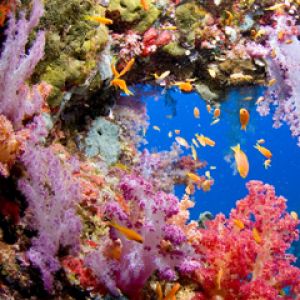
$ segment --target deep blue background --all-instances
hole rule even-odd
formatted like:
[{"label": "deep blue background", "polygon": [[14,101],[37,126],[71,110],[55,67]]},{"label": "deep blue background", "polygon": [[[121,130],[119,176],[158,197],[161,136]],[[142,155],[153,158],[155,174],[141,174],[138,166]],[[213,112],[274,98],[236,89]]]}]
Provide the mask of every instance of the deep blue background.
[{"label": "deep blue background", "polygon": [[[236,201],[248,194],[244,184],[250,179],[258,179],[275,186],[277,195],[282,195],[288,199],[288,210],[300,212],[300,149],[296,144],[296,139],[291,137],[289,129],[285,125],[278,129],[274,129],[271,115],[264,117],[260,117],[256,110],[255,102],[259,96],[263,94],[263,89],[259,87],[245,87],[233,89],[224,100],[221,105],[221,121],[215,125],[210,125],[213,119],[206,109],[206,103],[195,93],[182,93],[176,88],[163,92],[162,88],[145,85],[134,88],[146,105],[148,114],[150,118],[150,125],[146,137],[148,144],[142,147],[156,151],[169,150],[175,136],[174,129],[180,129],[182,133],[178,136],[184,137],[190,143],[195,133],[204,134],[217,142],[215,147],[203,147],[197,148],[199,160],[206,160],[208,164],[207,170],[212,166],[217,166],[216,170],[210,171],[215,183],[210,192],[198,191],[194,196],[196,204],[191,213],[191,219],[197,219],[201,212],[208,210],[215,214],[221,212],[228,214],[235,205]],[[234,168],[223,158],[227,155],[233,155],[230,147],[235,145],[241,143],[242,150],[247,154],[250,165],[250,171],[247,179],[242,179],[238,174],[234,175]],[[266,140],[265,146],[273,152],[272,165],[267,171],[263,165],[264,157],[253,147],[257,140],[262,138]],[[247,108],[250,113],[250,122],[246,132],[240,130],[239,111],[241,107]],[[193,110],[196,105],[200,110],[200,119],[193,118]],[[180,186],[176,188],[176,194],[180,199],[184,192],[184,186]],[[155,131],[152,126],[160,126],[161,132]],[[250,96],[254,97],[252,101],[245,101],[244,98]],[[169,138],[167,133],[173,130],[173,138]],[[173,115],[170,120],[166,115]],[[184,152],[189,154],[190,150]]]}]

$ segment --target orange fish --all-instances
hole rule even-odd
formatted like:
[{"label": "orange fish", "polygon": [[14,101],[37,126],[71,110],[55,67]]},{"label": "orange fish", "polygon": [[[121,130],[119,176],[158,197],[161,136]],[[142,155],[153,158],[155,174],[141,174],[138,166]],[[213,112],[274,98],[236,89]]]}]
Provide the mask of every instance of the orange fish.
[{"label": "orange fish", "polygon": [[177,85],[181,91],[187,92],[191,92],[193,88],[192,84],[188,81],[184,82],[177,82],[173,85]]},{"label": "orange fish", "polygon": [[162,288],[159,282],[156,284],[156,291],[157,297],[158,299],[156,300],[163,300],[163,295]]},{"label": "orange fish", "polygon": [[197,106],[196,108],[195,106],[193,113],[194,113],[194,117],[196,118],[200,118],[200,111]]},{"label": "orange fish", "polygon": [[206,137],[203,135],[196,134],[196,137],[200,144],[204,147],[207,145],[213,147],[215,146],[215,141],[211,140],[210,138]]},{"label": "orange fish", "polygon": [[168,293],[165,297],[164,300],[173,300],[175,296],[175,295],[180,288],[180,284],[178,283],[176,283]]},{"label": "orange fish", "polygon": [[223,268],[220,268],[217,274],[216,280],[216,284],[219,291],[221,288],[221,280],[223,276],[224,271]]},{"label": "orange fish", "polygon": [[120,72],[119,77],[121,77],[125,75],[126,73],[130,71],[135,62],[135,58],[132,58],[126,65],[122,71]]},{"label": "orange fish", "polygon": [[256,149],[263,155],[268,159],[270,159],[272,156],[272,154],[270,150],[265,147],[262,146],[258,144],[257,144],[253,147]]},{"label": "orange fish", "polygon": [[257,229],[255,228],[254,227],[252,231],[253,237],[256,243],[260,244],[262,241],[261,237]]},{"label": "orange fish", "polygon": [[106,25],[110,25],[113,24],[113,21],[110,19],[104,17],[96,16],[86,16],[85,19],[87,20],[96,22],[102,24]]},{"label": "orange fish", "polygon": [[244,229],[245,225],[244,224],[241,220],[237,219],[234,219],[233,221],[234,225],[240,229],[240,230]]},{"label": "orange fish", "polygon": [[150,10],[149,9],[149,5],[147,1],[148,0],[140,0],[140,3],[144,11]]},{"label": "orange fish", "polygon": [[246,128],[249,122],[250,116],[249,112],[244,108],[241,108],[240,111],[240,118],[241,128],[242,130],[246,130]]},{"label": "orange fish", "polygon": [[207,103],[206,108],[209,114],[211,111],[211,106],[212,105],[208,104]]},{"label": "orange fish", "polygon": [[144,241],[143,237],[140,234],[133,230],[118,224],[112,221],[109,221],[108,224],[113,227],[127,238],[127,239],[137,241],[135,242],[143,243]]},{"label": "orange fish", "polygon": [[111,79],[110,85],[112,85],[116,87],[118,87],[122,90],[123,90],[126,95],[133,95],[133,93],[127,88],[127,84],[126,84],[125,80],[116,78],[112,80]]},{"label": "orange fish", "polygon": [[189,172],[188,174],[187,172],[187,176],[193,181],[197,183],[197,182],[201,182],[202,181],[201,177],[194,173]]},{"label": "orange fish", "polygon": [[221,112],[220,108],[216,108],[214,111],[214,116],[212,116],[216,119],[220,117]]},{"label": "orange fish", "polygon": [[174,131],[176,134],[180,134],[181,131],[179,129],[175,129]]},{"label": "orange fish", "polygon": [[240,144],[230,148],[234,151],[234,155],[237,169],[239,173],[242,178],[246,178],[248,174],[249,170],[249,164],[248,159],[246,155],[240,148]]}]

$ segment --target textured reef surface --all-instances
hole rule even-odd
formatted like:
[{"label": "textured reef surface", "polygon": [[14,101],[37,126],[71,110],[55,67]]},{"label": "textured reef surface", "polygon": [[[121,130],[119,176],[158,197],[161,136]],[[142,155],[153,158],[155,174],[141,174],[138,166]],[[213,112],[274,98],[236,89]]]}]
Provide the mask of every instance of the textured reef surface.
[{"label": "textured reef surface", "polygon": [[[208,211],[201,214],[199,220],[190,220],[190,209],[195,205],[191,198],[197,189],[208,193],[215,183],[209,171],[203,171],[207,164],[196,151],[202,147],[215,147],[215,141],[199,133],[189,142],[175,130],[175,141],[168,151],[140,150],[146,143],[146,133],[150,124],[145,103],[139,100],[141,96],[156,97],[150,92],[134,87],[138,84],[148,83],[163,87],[163,94],[175,87],[182,93],[197,92],[206,103],[206,108],[212,117],[212,125],[218,124],[222,111],[221,100],[231,87],[245,87],[253,84],[264,86],[265,94],[257,99],[250,97],[245,101],[254,101],[260,115],[272,114],[275,127],[287,124],[300,147],[300,1],[252,0],[155,0],[2,0],[0,4],[0,298],[4,300],[15,299],[77,299],[246,300],[300,299],[300,270],[290,249],[293,242],[299,239],[299,219],[296,211],[288,211],[285,198],[277,195],[272,185],[254,179],[246,183],[248,194],[238,202],[227,217],[222,212],[213,217]],[[236,172],[244,179],[250,170],[247,156],[238,143],[232,150]],[[265,158],[264,165],[267,170],[271,165],[272,154],[262,139],[254,146]],[[249,111],[244,107],[239,110],[241,130],[246,130],[250,120]],[[185,186],[185,192],[180,200],[175,194],[175,187],[180,184]],[[195,106],[193,113],[195,119],[200,119],[200,110]],[[186,154],[183,149],[190,149],[192,154]],[[159,132],[160,128],[154,124],[153,129]]]}]

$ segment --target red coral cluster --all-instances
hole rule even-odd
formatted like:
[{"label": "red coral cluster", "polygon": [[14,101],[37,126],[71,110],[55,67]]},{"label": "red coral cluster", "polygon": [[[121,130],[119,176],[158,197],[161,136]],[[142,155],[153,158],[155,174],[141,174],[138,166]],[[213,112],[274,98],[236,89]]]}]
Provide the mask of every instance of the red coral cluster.
[{"label": "red coral cluster", "polygon": [[274,187],[258,181],[250,181],[247,185],[249,195],[237,202],[237,207],[231,213],[227,220],[224,215],[220,214],[212,221],[206,221],[206,229],[200,229],[200,234],[196,247],[199,253],[203,255],[203,265],[196,273],[196,280],[204,291],[197,294],[194,299],[222,299],[227,300],[236,299],[250,300],[259,299],[269,300],[280,299],[292,299],[300,294],[300,269],[291,265],[295,260],[294,256],[286,253],[292,242],[298,238],[298,232],[297,227],[299,223],[298,219],[286,212],[286,200],[282,197],[276,197]]},{"label": "red coral cluster", "polygon": [[150,55],[158,49],[156,48],[169,44],[172,39],[172,36],[169,31],[165,30],[158,30],[152,27],[151,28],[147,30],[144,34],[143,39],[143,46],[144,44],[142,55],[144,56],[148,56]]}]

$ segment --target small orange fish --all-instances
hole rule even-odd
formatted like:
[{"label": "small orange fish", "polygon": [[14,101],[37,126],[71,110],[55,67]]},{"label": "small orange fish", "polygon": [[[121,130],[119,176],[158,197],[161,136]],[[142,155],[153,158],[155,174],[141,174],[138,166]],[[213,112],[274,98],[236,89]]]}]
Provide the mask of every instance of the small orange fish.
[{"label": "small orange fish", "polygon": [[156,287],[157,300],[163,300],[163,295],[162,288],[159,282],[157,282]]},{"label": "small orange fish", "polygon": [[195,107],[193,111],[195,119],[196,118],[200,118],[200,109],[199,111],[198,107]]},{"label": "small orange fish", "polygon": [[87,20],[96,22],[101,24],[108,25],[112,25],[113,23],[114,22],[110,19],[104,17],[96,16],[86,16],[85,19]]},{"label": "small orange fish", "polygon": [[144,11],[150,10],[149,9],[149,5],[147,1],[148,0],[140,0],[140,3]]},{"label": "small orange fish", "polygon": [[240,230],[244,229],[245,225],[244,224],[241,220],[237,219],[234,219],[233,221],[234,225],[240,229]]},{"label": "small orange fish", "polygon": [[235,146],[230,148],[234,151],[234,155],[237,169],[239,173],[242,178],[246,178],[248,174],[249,170],[249,164],[248,159],[246,155],[240,148],[240,144],[238,144]]},{"label": "small orange fish", "polygon": [[253,147],[256,149],[263,155],[268,159],[270,159],[272,156],[272,154],[270,150],[265,147],[262,146],[258,144],[257,144]]},{"label": "small orange fish", "polygon": [[197,183],[202,181],[201,177],[194,173],[188,172],[186,175],[193,181]]},{"label": "small orange fish", "polygon": [[214,116],[213,114],[214,119],[216,119],[220,117],[221,112],[220,108],[216,108],[214,111]]},{"label": "small orange fish", "polygon": [[133,230],[118,224],[112,221],[109,221],[108,224],[113,227],[127,238],[127,239],[137,241],[135,242],[143,243],[144,241],[143,237],[140,234]]},{"label": "small orange fish", "polygon": [[243,108],[241,108],[240,111],[240,120],[241,128],[242,130],[246,130],[246,128],[249,122],[250,116],[250,115],[247,109]]},{"label": "small orange fish", "polygon": [[135,62],[135,58],[132,58],[126,65],[122,71],[120,72],[119,77],[121,77],[125,75],[126,73],[130,71]]},{"label": "small orange fish", "polygon": [[262,96],[260,96],[255,103],[257,105],[264,101],[266,99]]},{"label": "small orange fish", "polygon": [[209,114],[211,111],[211,106],[212,105],[208,104],[207,103],[206,108]]},{"label": "small orange fish", "polygon": [[189,148],[189,144],[188,143],[184,138],[180,137],[175,137],[176,142],[180,145],[186,148],[187,149]]},{"label": "small orange fish", "polygon": [[126,95],[133,95],[133,94],[127,87],[126,81],[122,79],[114,78],[116,79],[111,80],[110,85],[112,85],[116,87],[118,87],[122,90],[123,90]]},{"label": "small orange fish", "polygon": [[196,137],[200,144],[204,147],[207,145],[213,147],[215,146],[215,141],[213,141],[213,140],[209,138],[204,136],[205,135],[200,135],[196,134]]},{"label": "small orange fish", "polygon": [[201,185],[202,190],[205,192],[210,191],[212,182],[211,179],[206,179],[206,181],[205,179]]},{"label": "small orange fish", "polygon": [[173,300],[175,296],[175,295],[180,288],[180,284],[178,283],[176,283],[168,293],[165,297],[164,300]]},{"label": "small orange fish", "polygon": [[220,268],[217,274],[216,281],[217,289],[220,290],[221,288],[221,280],[223,276],[224,271],[223,268]]},{"label": "small orange fish", "polygon": [[179,129],[175,129],[174,131],[176,134],[180,134],[181,131]]},{"label": "small orange fish", "polygon": [[178,86],[181,91],[187,92],[191,92],[193,88],[192,84],[188,81],[184,82],[176,82],[174,85]]},{"label": "small orange fish", "polygon": [[256,243],[260,244],[262,241],[261,237],[257,229],[255,228],[254,227],[252,231],[253,237]]}]

